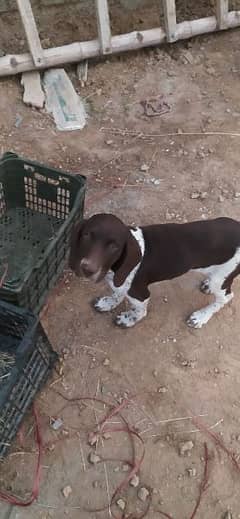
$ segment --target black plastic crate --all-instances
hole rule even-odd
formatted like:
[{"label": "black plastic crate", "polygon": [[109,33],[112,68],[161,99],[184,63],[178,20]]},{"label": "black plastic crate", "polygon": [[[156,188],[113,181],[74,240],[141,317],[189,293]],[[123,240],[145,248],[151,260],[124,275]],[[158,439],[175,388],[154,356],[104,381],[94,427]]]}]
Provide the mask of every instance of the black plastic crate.
[{"label": "black plastic crate", "polygon": [[6,454],[18,430],[20,424],[27,410],[32,403],[37,392],[46,381],[48,376],[57,360],[58,356],[53,350],[43,329],[35,316],[27,311],[4,302],[0,300],[0,459]]},{"label": "black plastic crate", "polygon": [[62,271],[65,263],[69,247],[69,241],[72,227],[75,221],[83,217],[86,181],[85,177],[80,175],[74,176],[59,170],[53,169],[19,157],[12,153],[6,153],[0,161],[0,278],[7,267],[7,273],[3,285],[0,289],[0,298],[18,306],[28,308],[36,314],[40,311],[44,303],[49,290],[53,287]]}]

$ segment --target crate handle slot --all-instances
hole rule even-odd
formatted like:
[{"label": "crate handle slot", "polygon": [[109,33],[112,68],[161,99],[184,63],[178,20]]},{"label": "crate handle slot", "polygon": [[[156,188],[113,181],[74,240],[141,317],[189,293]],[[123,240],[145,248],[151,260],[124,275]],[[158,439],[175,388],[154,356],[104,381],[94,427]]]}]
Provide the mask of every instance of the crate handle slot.
[{"label": "crate handle slot", "polygon": [[43,175],[39,173],[35,172],[34,175],[34,177],[35,179],[45,183],[47,182],[47,180],[46,176]]}]

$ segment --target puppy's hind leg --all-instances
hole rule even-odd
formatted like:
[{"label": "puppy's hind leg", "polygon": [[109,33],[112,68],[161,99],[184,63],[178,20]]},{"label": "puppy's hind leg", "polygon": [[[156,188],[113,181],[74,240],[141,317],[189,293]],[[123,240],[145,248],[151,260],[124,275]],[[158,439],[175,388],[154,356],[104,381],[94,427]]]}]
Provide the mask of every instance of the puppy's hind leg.
[{"label": "puppy's hind leg", "polygon": [[187,321],[188,326],[194,328],[200,328],[209,321],[212,316],[216,313],[228,303],[230,302],[233,297],[233,293],[226,294],[225,290],[220,289],[217,294],[215,294],[216,298],[214,303],[212,303],[201,309],[195,312],[191,315]]},{"label": "puppy's hind leg", "polygon": [[212,277],[214,273],[215,269],[212,267],[208,267],[210,268],[198,269],[196,270],[206,276],[204,280],[202,280],[199,286],[200,291],[205,294],[208,295],[212,294],[211,283]]},{"label": "puppy's hind leg", "polygon": [[240,274],[240,250],[238,249],[233,258],[224,264],[216,267],[215,270],[210,279],[209,284],[210,291],[215,297],[215,301],[200,310],[193,313],[187,321],[188,326],[195,328],[200,328],[209,321],[211,317],[232,300],[233,296],[231,289],[234,278]]},{"label": "puppy's hind leg", "polygon": [[211,293],[210,284],[210,280],[211,279],[207,278],[205,279],[201,282],[199,287],[201,292],[204,294],[210,295]]}]

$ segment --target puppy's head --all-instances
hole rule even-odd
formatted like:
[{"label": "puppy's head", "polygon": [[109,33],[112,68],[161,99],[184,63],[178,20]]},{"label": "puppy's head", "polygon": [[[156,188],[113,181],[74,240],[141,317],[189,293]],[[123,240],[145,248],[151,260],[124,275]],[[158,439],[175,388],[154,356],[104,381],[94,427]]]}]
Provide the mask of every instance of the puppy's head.
[{"label": "puppy's head", "polygon": [[97,214],[75,226],[72,234],[69,264],[70,268],[79,276],[83,274],[85,277],[89,278],[95,282],[101,281],[114,264],[116,264],[123,254],[128,240],[129,230],[127,226],[116,217],[110,214]]}]

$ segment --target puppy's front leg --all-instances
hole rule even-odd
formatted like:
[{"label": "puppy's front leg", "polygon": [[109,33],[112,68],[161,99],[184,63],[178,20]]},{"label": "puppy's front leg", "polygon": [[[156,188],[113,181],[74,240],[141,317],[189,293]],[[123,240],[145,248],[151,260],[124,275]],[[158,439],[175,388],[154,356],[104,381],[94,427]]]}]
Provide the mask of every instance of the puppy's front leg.
[{"label": "puppy's front leg", "polygon": [[126,296],[127,294],[127,290],[124,286],[120,287],[115,287],[113,280],[114,276],[113,272],[109,272],[105,278],[110,287],[111,287],[112,293],[110,296],[105,296],[94,299],[92,303],[95,310],[101,313],[106,312],[113,310],[119,306]]},{"label": "puppy's front leg", "polygon": [[135,287],[133,290],[132,286],[126,297],[130,305],[130,310],[125,312],[121,312],[116,318],[115,323],[118,326],[125,328],[133,327],[136,323],[142,320],[147,314],[147,310],[150,294],[147,287],[141,287],[137,290]]},{"label": "puppy's front leg", "polygon": [[92,303],[95,310],[101,313],[106,312],[108,312],[117,308],[123,300],[126,294],[122,294],[115,292],[110,296],[105,296],[96,298]]}]

